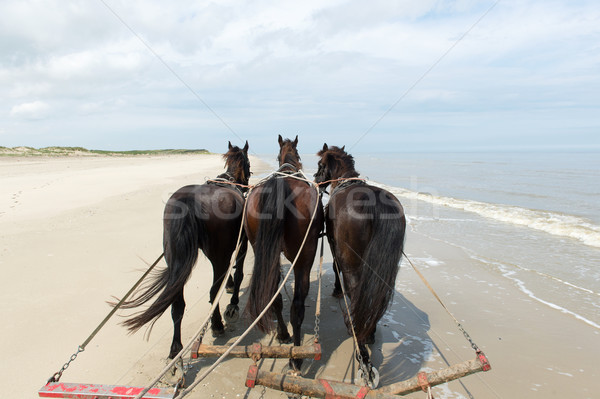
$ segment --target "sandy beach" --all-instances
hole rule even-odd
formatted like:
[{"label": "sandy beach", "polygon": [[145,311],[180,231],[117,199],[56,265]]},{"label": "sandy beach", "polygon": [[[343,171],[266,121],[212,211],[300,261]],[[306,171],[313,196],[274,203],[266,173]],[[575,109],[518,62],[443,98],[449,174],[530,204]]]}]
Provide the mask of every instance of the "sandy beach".
[{"label": "sandy beach", "polygon": [[[0,370],[7,383],[1,396],[9,398],[33,398],[51,375],[64,364],[110,310],[106,302],[125,293],[162,251],[162,212],[168,196],[182,185],[200,183],[224,171],[220,155],[180,155],[124,157],[0,157],[0,266],[3,272],[0,314],[6,325],[0,330],[3,359]],[[433,388],[435,398],[594,398],[599,390],[600,331],[589,327],[570,315],[547,309],[498,277],[495,271],[475,266],[463,250],[432,239],[408,225],[405,250],[492,363],[492,370]],[[450,318],[419,279],[407,261],[403,260],[393,305],[379,325],[372,351],[373,362],[381,374],[381,386],[414,377],[420,371],[438,370],[475,357],[473,350]],[[61,381],[142,386],[163,369],[172,334],[172,322],[168,312],[157,323],[147,341],[142,331],[130,336],[118,323],[123,318],[115,316],[64,373]],[[331,256],[326,245],[320,336],[324,354],[321,361],[304,361],[303,374],[308,378],[324,378],[351,382],[356,368],[351,340],[346,331],[339,301],[330,296],[333,285]],[[250,390],[244,386],[250,359],[229,359],[219,366],[189,397],[206,398],[285,398],[285,394],[260,387]],[[195,332],[209,308],[208,293],[213,271],[202,255],[185,290],[187,307],[183,323],[183,343]],[[314,262],[303,340],[310,343],[313,338],[318,258]],[[216,340],[208,333],[204,343],[232,343],[245,328],[242,320],[235,328]],[[190,381],[214,360],[191,361],[186,379]],[[254,181],[269,171],[267,165],[256,157],[251,158]],[[248,283],[253,257],[247,254],[240,306],[245,305],[244,290]],[[287,361],[262,360],[260,366],[279,373]],[[273,342],[273,338],[252,332],[244,344]],[[289,295],[284,293],[286,316],[289,320]],[[422,391],[406,396],[424,398]],[[229,298],[226,293],[220,302],[227,305]]]}]

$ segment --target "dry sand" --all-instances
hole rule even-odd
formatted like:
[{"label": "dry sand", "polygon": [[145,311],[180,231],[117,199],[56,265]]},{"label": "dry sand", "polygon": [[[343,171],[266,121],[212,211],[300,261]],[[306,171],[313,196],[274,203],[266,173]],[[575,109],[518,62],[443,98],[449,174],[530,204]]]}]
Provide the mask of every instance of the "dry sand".
[{"label": "dry sand", "polygon": [[[221,156],[187,156],[116,158],[0,158],[0,266],[2,271],[1,314],[5,323],[0,332],[3,359],[1,373],[5,382],[1,396],[8,398],[36,397],[38,389],[72,354],[110,310],[105,301],[125,293],[147,267],[162,251],[162,209],[171,192],[184,185],[203,182],[223,171]],[[543,307],[521,294],[517,288],[506,284],[492,271],[481,271],[463,251],[432,240],[409,228],[405,250],[490,359],[493,369],[433,389],[435,397],[448,398],[587,398],[598,397],[599,334],[574,318]],[[397,282],[398,292],[389,313],[379,325],[372,356],[381,373],[381,386],[415,376],[419,370],[430,371],[473,358],[475,353],[447,315],[404,260]],[[111,320],[63,375],[62,382],[144,385],[163,368],[173,329],[169,313],[158,321],[148,341],[141,332],[130,336],[119,324],[119,316]],[[340,303],[330,296],[333,280],[328,249],[325,258],[324,291],[320,329],[324,355],[322,361],[304,361],[305,376],[351,381],[356,367],[352,354],[352,344],[343,324]],[[252,390],[243,387],[250,359],[230,359],[221,364],[189,397],[206,398],[285,398],[285,394],[259,388]],[[205,258],[201,257],[186,288],[187,308],[183,323],[184,342],[196,331],[208,308],[208,290],[213,272]],[[304,341],[311,342],[313,336],[316,287],[313,283],[307,305]],[[233,341],[245,326],[243,322],[216,340],[208,334],[204,342],[222,344]],[[192,361],[187,377],[189,381],[211,364],[213,360]],[[287,362],[264,360],[260,367],[279,372]],[[246,259],[244,287],[248,284],[253,258],[251,252]],[[266,165],[253,157],[252,169],[258,178]],[[272,337],[252,333],[246,341],[272,342]],[[316,282],[318,259],[311,275]],[[289,307],[289,294],[284,294],[286,311]],[[226,304],[230,297],[226,294],[220,303]],[[424,397],[422,392],[408,397]]]}]

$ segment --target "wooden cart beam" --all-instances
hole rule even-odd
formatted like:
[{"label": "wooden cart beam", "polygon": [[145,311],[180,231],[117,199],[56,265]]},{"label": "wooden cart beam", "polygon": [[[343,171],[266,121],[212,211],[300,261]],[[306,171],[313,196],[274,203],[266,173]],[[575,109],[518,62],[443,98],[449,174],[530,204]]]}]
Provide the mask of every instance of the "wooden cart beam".
[{"label": "wooden cart beam", "polygon": [[[263,346],[260,344],[254,344],[254,345],[235,347],[229,354],[230,357],[259,359],[262,358],[283,358],[308,359],[321,360],[321,348],[320,344],[316,344],[305,346]],[[218,346],[201,344],[192,349],[192,358],[219,357],[229,349],[229,346]]]}]

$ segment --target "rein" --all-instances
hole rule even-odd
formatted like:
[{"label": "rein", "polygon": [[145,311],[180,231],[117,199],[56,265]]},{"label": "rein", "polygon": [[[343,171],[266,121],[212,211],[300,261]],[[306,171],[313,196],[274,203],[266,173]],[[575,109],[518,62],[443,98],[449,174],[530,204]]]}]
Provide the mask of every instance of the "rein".
[{"label": "rein", "polygon": [[[188,387],[180,392],[176,399],[180,399],[189,393],[217,367],[241,341],[245,338],[258,322],[267,312],[283,289],[297,262],[307,239],[319,205],[319,200],[318,186],[315,182],[308,180],[301,170],[296,173],[304,177],[289,175],[278,171],[274,172],[261,181],[262,182],[274,175],[281,175],[305,181],[317,190],[317,198],[306,233],[297,253],[286,275],[281,282],[277,290],[271,300],[248,328],[210,367]],[[224,290],[225,280],[220,290]],[[180,353],[190,348],[186,347]],[[141,394],[134,399],[141,398]],[[167,369],[173,366],[170,364]],[[216,299],[214,303],[219,303]],[[191,347],[191,341],[189,346]],[[180,356],[178,355],[176,359]]]},{"label": "rein", "polygon": [[330,198],[337,192],[342,189],[347,187],[353,184],[361,183],[365,184],[367,179],[355,177],[350,178],[341,178],[324,181],[316,184],[319,186],[325,186],[333,182],[342,182],[330,191],[332,193],[327,192],[325,188],[321,188],[325,193],[329,194]]},{"label": "rein", "polygon": [[206,183],[213,184],[225,187],[228,186],[233,186],[232,188],[236,189],[242,193],[243,195],[254,186],[248,185],[246,185],[228,180],[223,178],[216,178],[214,179],[208,179],[207,178]]},{"label": "rein", "polygon": [[245,192],[249,190],[251,186],[245,184],[237,183],[234,176],[230,172],[226,172],[213,179],[207,179],[206,182],[208,184],[213,184],[225,187],[229,185],[241,192],[243,196]]}]

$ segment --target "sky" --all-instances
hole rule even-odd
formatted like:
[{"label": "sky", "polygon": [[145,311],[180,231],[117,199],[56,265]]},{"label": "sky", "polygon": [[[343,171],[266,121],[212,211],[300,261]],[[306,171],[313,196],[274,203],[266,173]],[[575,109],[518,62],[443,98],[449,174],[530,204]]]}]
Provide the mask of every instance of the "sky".
[{"label": "sky", "polygon": [[596,0],[472,0],[272,1],[221,1],[1,0],[0,15],[0,146],[74,146],[111,150],[182,148],[203,148],[224,153],[228,141],[241,146],[247,139],[253,154],[277,153],[277,136],[298,137],[300,153],[315,153],[324,144],[343,146],[352,153],[444,151],[524,151],[600,150],[600,3]]}]

